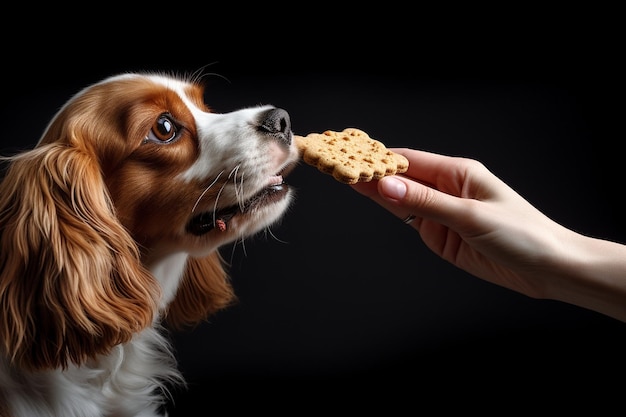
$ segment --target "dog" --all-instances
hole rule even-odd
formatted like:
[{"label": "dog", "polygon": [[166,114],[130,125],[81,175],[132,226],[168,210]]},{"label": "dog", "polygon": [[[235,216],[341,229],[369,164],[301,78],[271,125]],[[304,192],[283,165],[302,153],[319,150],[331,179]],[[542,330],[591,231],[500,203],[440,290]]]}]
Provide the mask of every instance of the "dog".
[{"label": "dog", "polygon": [[294,199],[294,189],[283,180],[299,161],[288,112],[270,105],[256,105],[220,115],[205,105],[202,76],[149,72],[116,74],[81,90],[57,111],[34,148],[3,158],[4,176],[0,185],[0,416],[5,417],[89,417],[164,416],[171,387],[185,384],[175,360],[166,330],[190,327],[237,301],[219,248],[265,230],[280,220]]}]

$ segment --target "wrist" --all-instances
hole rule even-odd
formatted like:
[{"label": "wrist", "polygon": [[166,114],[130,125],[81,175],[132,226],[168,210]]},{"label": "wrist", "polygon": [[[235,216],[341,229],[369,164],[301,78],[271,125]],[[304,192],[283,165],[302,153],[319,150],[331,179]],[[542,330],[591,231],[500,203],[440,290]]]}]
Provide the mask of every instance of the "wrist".
[{"label": "wrist", "polygon": [[553,262],[546,287],[546,297],[566,302],[607,315],[622,321],[626,321],[626,246],[617,243],[581,235],[569,230],[563,238],[559,253]]}]

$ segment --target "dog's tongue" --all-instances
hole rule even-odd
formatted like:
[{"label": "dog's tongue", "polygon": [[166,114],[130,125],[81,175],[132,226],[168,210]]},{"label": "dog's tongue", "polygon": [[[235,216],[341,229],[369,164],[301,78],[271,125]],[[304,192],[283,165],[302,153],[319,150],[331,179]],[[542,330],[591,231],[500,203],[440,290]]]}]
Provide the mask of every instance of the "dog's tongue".
[{"label": "dog's tongue", "polygon": [[237,206],[232,207],[215,213],[206,212],[196,217],[188,226],[188,231],[197,236],[205,234],[209,232],[216,227],[221,231],[225,231],[229,220],[241,209]]},{"label": "dog's tongue", "polygon": [[223,232],[224,231],[226,230],[227,224],[224,220],[220,218],[221,219],[216,219],[215,223],[219,230]]},{"label": "dog's tongue", "polygon": [[237,208],[234,208],[227,211],[220,212],[218,213],[218,217],[215,218],[214,225],[216,227],[222,232],[226,230],[228,221],[238,212],[241,211]]}]

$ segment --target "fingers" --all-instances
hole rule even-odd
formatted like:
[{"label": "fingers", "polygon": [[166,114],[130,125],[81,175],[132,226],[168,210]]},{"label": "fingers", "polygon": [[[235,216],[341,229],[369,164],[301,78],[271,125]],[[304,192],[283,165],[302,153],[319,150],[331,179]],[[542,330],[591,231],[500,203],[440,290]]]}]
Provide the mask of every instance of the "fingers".
[{"label": "fingers", "polygon": [[436,184],[440,183],[456,176],[465,169],[464,163],[467,161],[462,158],[458,158],[422,151],[405,148],[397,148],[392,150],[405,156],[409,161],[409,166],[404,175],[423,183],[436,186]]},{"label": "fingers", "polygon": [[427,218],[450,227],[461,227],[467,215],[467,210],[478,201],[490,199],[503,192],[507,188],[493,176],[481,162],[465,158],[453,157],[405,148],[392,149],[408,158],[410,164],[407,172],[367,183],[358,183],[352,186],[357,191],[373,200],[404,221],[411,214],[419,219]]},{"label": "fingers", "polygon": [[[392,150],[405,156],[409,161],[409,166],[407,171],[403,175],[421,183],[430,185],[437,189],[439,184],[453,181],[449,178],[460,177],[459,172],[463,171],[463,159],[450,157],[432,153],[405,148],[394,148]],[[371,198],[378,194],[377,181],[353,184],[353,188],[362,194]],[[395,199],[402,199],[397,197]]]},{"label": "fingers", "polygon": [[[399,176],[390,176],[377,181],[353,184],[352,188],[371,199],[389,211],[407,224],[413,224],[411,220],[412,215],[418,219],[425,217],[443,222],[458,212],[458,206],[453,197],[407,178]],[[414,225],[420,225],[418,220]]]},{"label": "fingers", "polygon": [[452,219],[459,214],[460,206],[458,198],[441,192],[425,185],[400,176],[391,176],[381,179],[378,183],[378,190],[380,197],[379,205],[380,204],[400,218],[406,220],[408,216],[412,215],[421,218],[429,218],[440,222],[446,224]]}]

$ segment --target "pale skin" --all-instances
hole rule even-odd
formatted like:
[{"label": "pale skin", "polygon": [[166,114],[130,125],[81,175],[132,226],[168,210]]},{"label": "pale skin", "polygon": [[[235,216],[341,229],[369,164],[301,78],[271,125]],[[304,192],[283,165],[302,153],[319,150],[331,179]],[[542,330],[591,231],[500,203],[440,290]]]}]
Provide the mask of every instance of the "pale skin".
[{"label": "pale skin", "polygon": [[354,184],[353,189],[375,201],[400,219],[405,219],[411,214],[417,217],[407,226],[415,228],[427,247],[443,259],[477,277],[537,299],[551,299],[576,305],[626,322],[626,245],[586,236],[571,230],[550,219],[476,160],[447,156],[405,148],[393,150],[407,157],[409,161],[408,171],[404,174],[385,177],[381,180]]}]

